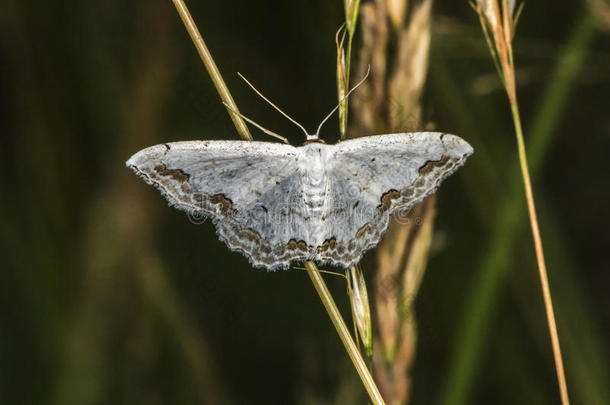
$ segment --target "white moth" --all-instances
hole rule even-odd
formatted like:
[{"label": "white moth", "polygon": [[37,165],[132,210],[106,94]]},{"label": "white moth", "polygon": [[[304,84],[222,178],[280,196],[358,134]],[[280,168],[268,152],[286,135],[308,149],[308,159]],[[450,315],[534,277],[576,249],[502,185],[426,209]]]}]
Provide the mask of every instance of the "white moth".
[{"label": "white moth", "polygon": [[442,181],[464,163],[474,149],[458,136],[434,132],[416,132],[373,136],[343,141],[333,145],[326,145],[317,135],[309,135],[305,145],[298,147],[278,143],[250,141],[193,141],[166,143],[141,150],[127,161],[126,165],[145,181],[159,189],[172,206],[190,213],[211,217],[219,238],[232,249],[245,255],[254,266],[270,269],[288,268],[292,262],[310,260],[346,268],[356,264],[367,250],[377,245],[389,223],[390,215],[397,211],[407,210],[434,192]]}]

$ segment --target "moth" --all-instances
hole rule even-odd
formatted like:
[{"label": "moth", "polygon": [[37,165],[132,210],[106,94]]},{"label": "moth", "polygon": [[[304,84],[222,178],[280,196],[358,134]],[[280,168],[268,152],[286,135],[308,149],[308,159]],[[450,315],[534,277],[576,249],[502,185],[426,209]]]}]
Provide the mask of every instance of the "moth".
[{"label": "moth", "polygon": [[333,145],[327,144],[319,137],[320,127],[333,112],[320,125],[315,135],[308,135],[305,144],[297,147],[275,142],[249,141],[192,141],[165,143],[143,149],[132,156],[125,164],[147,183],[158,188],[170,205],[187,212],[211,218],[219,238],[232,250],[240,252],[247,257],[253,266],[272,270],[289,267],[293,262],[310,261],[347,268],[359,262],[365,252],[377,245],[388,226],[392,214],[409,209],[435,191],[441,182],[463,164],[474,151],[468,143],[455,135],[433,132],[396,133],[345,140]]}]

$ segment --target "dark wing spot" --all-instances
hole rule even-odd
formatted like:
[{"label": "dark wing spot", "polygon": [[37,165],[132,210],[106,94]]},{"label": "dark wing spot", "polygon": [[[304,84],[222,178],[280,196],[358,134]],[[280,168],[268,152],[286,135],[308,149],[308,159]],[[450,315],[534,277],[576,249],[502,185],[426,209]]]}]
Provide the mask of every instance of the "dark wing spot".
[{"label": "dark wing spot", "polygon": [[336,241],[335,237],[330,238],[332,239],[328,239],[324,241],[322,245],[317,248],[318,252],[324,252],[330,249],[333,250],[335,249],[336,245]]},{"label": "dark wing spot", "polygon": [[296,250],[297,248],[297,243],[295,239],[292,239],[287,243],[286,248],[288,250]]},{"label": "dark wing spot", "polygon": [[450,159],[451,158],[447,155],[443,155],[440,160],[436,161],[428,160],[424,165],[420,167],[418,171],[420,175],[424,176],[428,174],[433,171],[436,167],[441,167],[445,165]]},{"label": "dark wing spot", "polygon": [[213,204],[217,204],[221,206],[221,212],[225,213],[225,214],[229,211],[232,206],[232,201],[222,194],[217,194],[212,196],[211,195],[210,202]]},{"label": "dark wing spot", "polygon": [[256,242],[260,239],[260,235],[256,232],[250,228],[243,230],[240,235],[242,239],[246,239],[251,242]]},{"label": "dark wing spot", "polygon": [[401,195],[404,197],[409,198],[413,196],[414,192],[413,188],[412,187],[408,187],[404,189],[403,188]]},{"label": "dark wing spot", "polygon": [[391,207],[392,201],[392,200],[400,198],[400,194],[397,190],[393,189],[382,195],[381,199],[381,203],[384,207],[388,209]]},{"label": "dark wing spot", "polygon": [[305,241],[300,240],[302,241],[298,241],[297,244],[298,249],[304,252],[307,252],[308,248],[308,247]]},{"label": "dark wing spot", "polygon": [[159,175],[173,178],[175,180],[181,182],[187,182],[191,176],[180,169],[167,169],[166,164],[160,164],[153,168]]},{"label": "dark wing spot", "polygon": [[356,238],[359,239],[361,239],[365,237],[368,232],[369,234],[370,230],[370,225],[369,223],[365,223],[362,227],[359,228],[356,234]]},{"label": "dark wing spot", "polygon": [[308,247],[306,243],[307,242],[301,241],[303,240],[297,241],[294,239],[292,239],[287,243],[286,248],[288,250],[293,250],[291,251],[297,250],[297,249],[301,251],[306,252],[308,251]]}]

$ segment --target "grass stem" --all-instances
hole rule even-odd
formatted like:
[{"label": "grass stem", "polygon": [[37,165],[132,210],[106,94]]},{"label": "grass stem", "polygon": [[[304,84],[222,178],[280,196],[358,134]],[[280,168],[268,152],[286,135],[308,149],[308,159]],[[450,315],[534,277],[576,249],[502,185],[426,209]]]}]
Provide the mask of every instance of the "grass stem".
[{"label": "grass stem", "polygon": [[511,102],[511,110],[517,139],[519,159],[524,185],[531,228],[534,241],[536,257],[538,266],[541,285],[544,301],[556,370],[562,405],[569,405],[569,400],[564,368],[553,307],[546,266],[535,205],[527,159],[520,116],[516,96]]},{"label": "grass stem", "polygon": [[239,111],[223,79],[221,74],[212,57],[186,5],[183,0],[172,0],[185,26],[221,98],[223,102],[229,105],[228,112],[241,138],[245,140],[253,140],[244,120],[237,114]]},{"label": "grass stem", "polygon": [[[492,227],[489,244],[479,261],[470,290],[466,295],[466,304],[459,321],[447,373],[447,377],[441,392],[441,404],[446,405],[462,405],[468,403],[468,397],[480,368],[482,357],[503,284],[508,273],[512,255],[519,232],[519,225],[525,218],[525,211],[520,203],[523,185],[519,171],[511,167],[511,173],[504,199],[500,203],[495,223]],[[539,172],[547,156],[551,142],[556,134],[556,129],[565,114],[570,95],[577,83],[577,79],[586,63],[596,31],[594,20],[588,11],[584,10],[578,19],[565,47],[558,58],[540,102],[529,131],[527,147],[531,172],[534,176]]]},{"label": "grass stem", "polygon": [[371,402],[376,405],[385,403],[367,367],[365,362],[352,338],[348,329],[317,267],[314,263],[309,261],[305,263],[305,267],[329,315],[345,348],[355,367],[369,395]]},{"label": "grass stem", "polygon": [[[353,31],[348,33],[348,41],[345,64],[346,64],[345,74],[346,78],[346,91],[350,90],[349,89],[350,78],[351,62],[353,35]],[[341,102],[342,106],[342,112],[340,115],[341,140],[346,137],[346,133],[348,117],[349,110],[348,105],[348,100],[346,99]]]},{"label": "grass stem", "polygon": [[[349,91],[350,86],[351,66],[352,47],[354,35],[356,31],[358,16],[360,9],[360,0],[345,1],[346,15],[346,20],[345,25],[348,35],[348,41],[345,59],[345,92]],[[342,101],[339,116],[340,124],[341,140],[345,139],[347,127],[349,109],[348,102],[347,98]]]}]

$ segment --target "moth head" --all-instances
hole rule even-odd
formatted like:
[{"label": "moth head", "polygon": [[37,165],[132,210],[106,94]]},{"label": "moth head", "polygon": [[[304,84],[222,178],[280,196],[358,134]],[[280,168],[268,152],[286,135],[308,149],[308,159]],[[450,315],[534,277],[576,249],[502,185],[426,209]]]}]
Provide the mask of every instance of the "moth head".
[{"label": "moth head", "polygon": [[318,135],[307,135],[307,139],[304,144],[306,145],[309,144],[314,143],[318,143],[325,144],[325,141],[317,136]]}]

